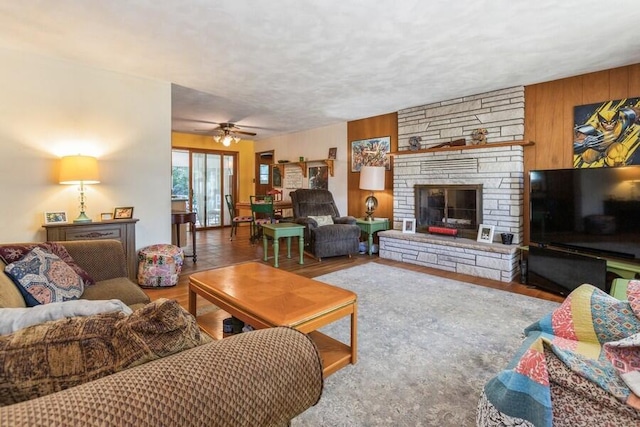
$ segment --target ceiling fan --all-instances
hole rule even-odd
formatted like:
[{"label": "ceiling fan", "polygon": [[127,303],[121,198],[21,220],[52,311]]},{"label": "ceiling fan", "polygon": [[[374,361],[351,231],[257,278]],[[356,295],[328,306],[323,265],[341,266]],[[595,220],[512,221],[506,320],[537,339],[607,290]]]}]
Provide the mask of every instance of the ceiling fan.
[{"label": "ceiling fan", "polygon": [[244,131],[239,127],[233,123],[218,123],[217,127],[210,131],[217,132],[213,137],[216,142],[222,143],[226,147],[230,146],[231,142],[238,143],[241,139],[241,135],[255,136],[257,134],[253,132]]}]

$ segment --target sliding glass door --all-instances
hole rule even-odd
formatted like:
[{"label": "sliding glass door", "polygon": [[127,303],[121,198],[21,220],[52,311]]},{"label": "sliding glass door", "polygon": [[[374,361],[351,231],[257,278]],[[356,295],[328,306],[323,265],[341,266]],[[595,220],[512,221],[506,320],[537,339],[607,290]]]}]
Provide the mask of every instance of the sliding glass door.
[{"label": "sliding glass door", "polygon": [[[197,228],[205,228],[218,227],[231,224],[224,198],[224,194],[234,194],[233,189],[237,187],[235,171],[236,167],[236,153],[194,150],[173,150],[175,159],[177,153],[188,153],[189,163],[188,173],[190,177],[189,204],[191,210],[196,212],[197,220],[196,224]],[[174,165],[174,189],[175,187],[177,169]],[[180,173],[184,177],[184,169]]]}]

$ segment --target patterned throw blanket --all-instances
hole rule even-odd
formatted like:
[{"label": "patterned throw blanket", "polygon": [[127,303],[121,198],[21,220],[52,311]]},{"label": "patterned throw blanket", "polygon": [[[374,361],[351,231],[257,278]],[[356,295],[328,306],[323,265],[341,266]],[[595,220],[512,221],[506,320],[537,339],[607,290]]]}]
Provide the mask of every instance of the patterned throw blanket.
[{"label": "patterned throw blanket", "polygon": [[628,301],[620,301],[590,285],[583,285],[573,291],[559,308],[525,329],[526,339],[508,367],[487,383],[479,408],[478,423],[492,425],[511,425],[526,424],[538,426],[553,426],[553,418],[548,365],[544,349],[550,351],[574,372],[593,382],[620,401],[635,408],[640,408],[640,342],[640,281],[630,281],[628,289]]}]

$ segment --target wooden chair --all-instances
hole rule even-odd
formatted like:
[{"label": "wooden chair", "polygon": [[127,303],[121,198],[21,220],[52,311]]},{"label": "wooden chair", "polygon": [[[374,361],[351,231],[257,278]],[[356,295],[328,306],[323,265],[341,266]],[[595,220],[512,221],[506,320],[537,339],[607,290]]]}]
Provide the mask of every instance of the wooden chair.
[{"label": "wooden chair", "polygon": [[[293,222],[293,217],[288,217],[284,218],[283,209],[274,208],[274,214],[275,218],[282,222]],[[273,197],[274,202],[281,201],[283,200],[283,192],[274,188],[267,192],[267,196],[268,195]]]},{"label": "wooden chair", "polygon": [[273,202],[273,196],[267,195],[258,195],[254,196],[250,196],[250,202],[252,214],[252,225],[251,242],[253,243],[262,238],[262,233],[261,224],[275,223],[280,222],[275,218]]},{"label": "wooden chair", "polygon": [[253,216],[241,216],[237,215],[232,195],[228,194],[229,195],[225,195],[225,198],[231,219],[231,223],[232,223],[230,240],[232,240],[235,233],[237,236],[237,230],[238,224],[245,223],[251,223],[251,230],[253,230]]}]

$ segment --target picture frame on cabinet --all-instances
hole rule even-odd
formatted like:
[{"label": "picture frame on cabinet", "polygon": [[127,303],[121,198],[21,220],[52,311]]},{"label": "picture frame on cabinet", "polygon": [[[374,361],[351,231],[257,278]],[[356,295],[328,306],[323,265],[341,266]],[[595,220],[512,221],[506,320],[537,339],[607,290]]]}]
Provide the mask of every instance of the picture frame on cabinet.
[{"label": "picture frame on cabinet", "polygon": [[62,224],[68,222],[67,215],[67,211],[45,211],[44,214],[44,224]]},{"label": "picture frame on cabinet", "polygon": [[109,212],[107,213],[101,213],[101,221],[104,221],[113,220],[113,213]]},{"label": "picture frame on cabinet", "polygon": [[116,207],[114,210],[113,219],[129,219],[133,218],[133,212],[134,208],[132,207]]}]

